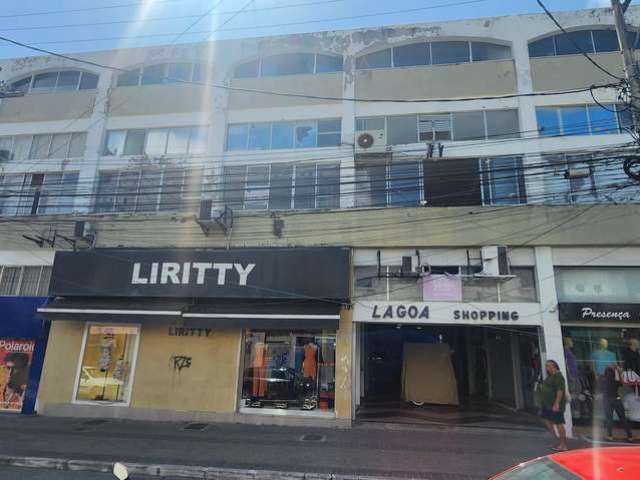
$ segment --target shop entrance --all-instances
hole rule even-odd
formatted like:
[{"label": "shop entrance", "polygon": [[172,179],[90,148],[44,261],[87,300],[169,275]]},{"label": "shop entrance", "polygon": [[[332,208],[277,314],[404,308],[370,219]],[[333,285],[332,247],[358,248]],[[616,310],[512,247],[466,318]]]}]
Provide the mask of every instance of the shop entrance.
[{"label": "shop entrance", "polygon": [[526,424],[537,424],[536,420],[525,413],[535,413],[534,386],[540,375],[540,354],[537,328],[490,326],[362,324],[360,328],[361,341],[360,356],[360,387],[361,401],[357,413],[360,420],[410,423],[481,424],[485,423]]}]

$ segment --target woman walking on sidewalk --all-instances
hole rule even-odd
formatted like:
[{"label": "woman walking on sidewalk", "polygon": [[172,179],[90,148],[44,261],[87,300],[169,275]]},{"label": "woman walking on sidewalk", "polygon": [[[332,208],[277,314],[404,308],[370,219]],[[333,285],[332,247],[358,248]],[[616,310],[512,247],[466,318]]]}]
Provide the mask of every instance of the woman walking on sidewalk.
[{"label": "woman walking on sidewalk", "polygon": [[[556,451],[567,451],[566,436],[564,414],[566,403],[566,382],[560,371],[559,367],[556,361],[552,360],[548,360],[545,364],[547,376],[541,387],[541,415],[545,422],[547,428],[554,438],[559,438],[559,444],[551,448]],[[557,429],[557,437],[554,427]]]},{"label": "woman walking on sidewalk", "polygon": [[615,411],[619,419],[622,426],[626,432],[628,442],[633,442],[633,435],[626,416],[624,407],[619,394],[619,390],[621,383],[616,376],[620,374],[616,366],[612,365],[606,368],[602,382],[603,394],[603,405],[605,417],[605,424],[607,431],[607,440],[612,441],[613,437],[612,426],[613,428],[613,412]]}]

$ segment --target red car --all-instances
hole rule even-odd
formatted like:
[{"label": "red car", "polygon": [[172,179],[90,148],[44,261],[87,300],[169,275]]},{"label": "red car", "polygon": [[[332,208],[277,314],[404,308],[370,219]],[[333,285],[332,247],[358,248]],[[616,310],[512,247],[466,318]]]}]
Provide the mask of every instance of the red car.
[{"label": "red car", "polygon": [[518,465],[493,477],[492,480],[526,480],[530,479],[561,480],[640,480],[640,447],[611,447],[609,448],[595,448],[574,450],[553,454],[535,459]]}]

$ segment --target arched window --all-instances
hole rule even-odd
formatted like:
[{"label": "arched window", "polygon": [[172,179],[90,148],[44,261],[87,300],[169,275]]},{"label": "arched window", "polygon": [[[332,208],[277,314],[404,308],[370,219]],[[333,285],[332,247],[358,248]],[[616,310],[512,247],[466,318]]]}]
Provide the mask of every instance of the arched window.
[{"label": "arched window", "polygon": [[449,64],[464,63],[512,58],[510,46],[488,42],[462,41],[440,41],[438,42],[422,42],[388,48],[360,56],[356,60],[356,69],[389,68]]},{"label": "arched window", "polygon": [[52,92],[93,89],[97,88],[98,79],[98,75],[88,72],[73,70],[62,70],[60,71],[49,71],[28,76],[16,81],[11,84],[12,90],[26,93],[31,92]]},{"label": "arched window", "polygon": [[149,65],[133,69],[118,75],[116,85],[116,87],[173,83],[188,82],[200,82],[206,80],[206,68],[204,64],[189,62],[172,62]]},{"label": "arched window", "polygon": [[343,58],[340,56],[315,53],[286,53],[282,54],[261,57],[252,61],[243,63],[236,67],[234,73],[234,78],[251,78],[272,76],[327,73],[343,71]]},{"label": "arched window", "polygon": [[[556,34],[545,37],[529,43],[529,53],[530,57],[538,57],[579,54],[583,52],[586,53],[593,53],[612,52],[619,51],[619,45],[616,31],[612,28],[582,30],[572,31],[567,34],[561,32]],[[627,32],[630,45],[634,48],[638,48],[640,39],[636,31],[632,31]]]}]

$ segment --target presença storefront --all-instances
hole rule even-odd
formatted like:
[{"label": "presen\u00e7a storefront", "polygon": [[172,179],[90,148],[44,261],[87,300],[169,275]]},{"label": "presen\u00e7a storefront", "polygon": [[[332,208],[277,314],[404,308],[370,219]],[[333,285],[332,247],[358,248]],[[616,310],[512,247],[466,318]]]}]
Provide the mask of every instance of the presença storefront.
[{"label": "presen\u00e7a storefront", "polygon": [[571,411],[574,421],[581,424],[591,424],[595,418],[601,418],[603,414],[599,405],[599,382],[608,366],[617,366],[623,386],[621,393],[627,416],[634,421],[640,421],[640,287],[640,268],[626,267],[557,267],[555,276],[558,293],[558,309],[562,330],[568,384],[571,395]]},{"label": "presen\u00e7a storefront", "polygon": [[42,414],[160,419],[292,423],[317,420],[348,424],[351,419],[351,385],[350,378],[351,320],[348,308],[350,287],[350,250],[342,248],[268,248],[260,249],[211,250],[165,249],[99,249],[75,253],[59,252],[55,257],[50,290],[51,302],[39,311],[53,321],[39,402]]}]

